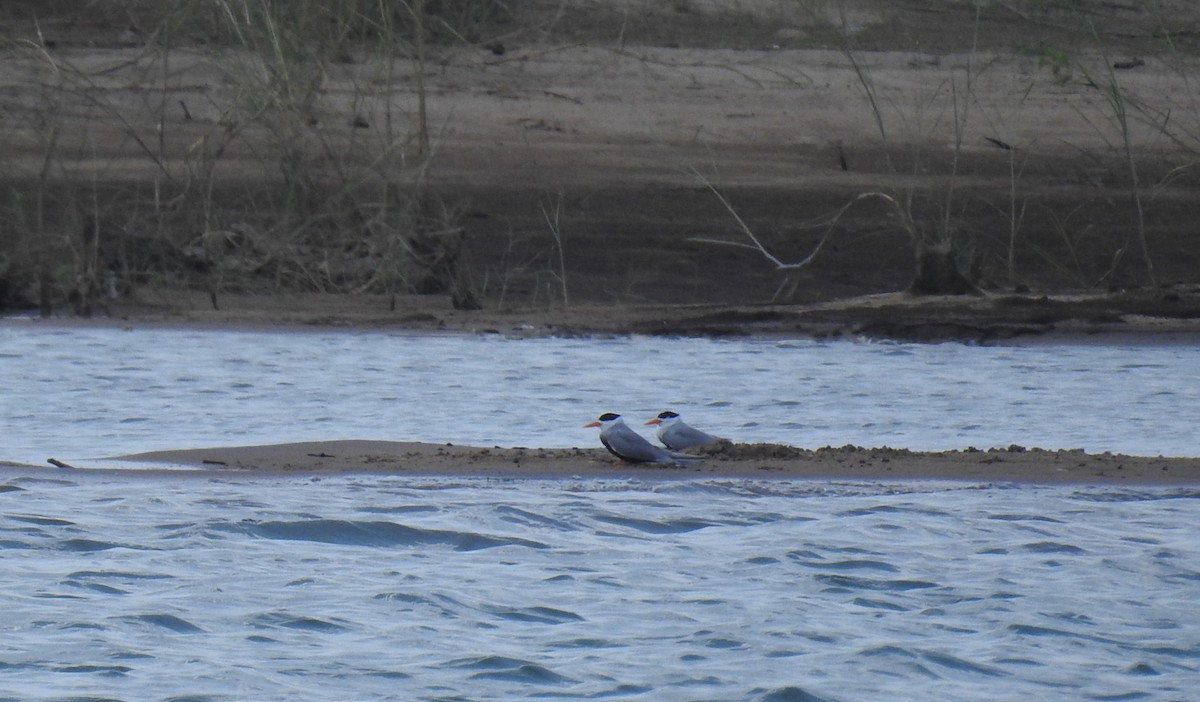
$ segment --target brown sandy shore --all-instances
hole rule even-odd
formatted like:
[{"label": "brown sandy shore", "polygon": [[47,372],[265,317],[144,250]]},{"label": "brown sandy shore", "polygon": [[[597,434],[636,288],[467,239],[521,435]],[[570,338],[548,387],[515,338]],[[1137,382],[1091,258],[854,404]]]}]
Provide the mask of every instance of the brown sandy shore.
[{"label": "brown sandy shore", "polygon": [[405,333],[454,333],[516,337],[648,335],[715,338],[876,339],[935,343],[951,341],[973,344],[1016,343],[1200,343],[1200,289],[1177,291],[1168,303],[1157,293],[1080,294],[1050,297],[1042,295],[923,296],[900,292],[855,296],[823,302],[800,304],[579,304],[568,307],[512,305],[466,312],[455,310],[445,296],[299,293],[223,295],[221,309],[214,309],[204,293],[162,289],[144,290],[129,299],[113,301],[95,318],[61,316],[45,319],[0,320],[0,324],[33,324],[77,327],[114,325],[126,329],[172,327],[195,329],[327,329],[381,330]]},{"label": "brown sandy shore", "polygon": [[[617,464],[602,448],[489,448],[441,444],[355,440],[342,440],[267,445],[155,451],[110,459],[111,468],[87,470],[133,474],[222,475],[308,475],[356,474],[553,479],[635,479],[639,480],[780,479],[863,481],[940,480],[1042,484],[1111,484],[1175,485],[1200,483],[1200,458],[1127,456],[1108,453],[1091,454],[1078,450],[1047,450],[1014,446],[1005,449],[923,452],[892,448],[832,447],[809,449],[773,444],[736,444],[713,447],[699,464],[686,467]],[[31,470],[70,473],[70,468],[23,466],[0,462],[8,470]]]}]

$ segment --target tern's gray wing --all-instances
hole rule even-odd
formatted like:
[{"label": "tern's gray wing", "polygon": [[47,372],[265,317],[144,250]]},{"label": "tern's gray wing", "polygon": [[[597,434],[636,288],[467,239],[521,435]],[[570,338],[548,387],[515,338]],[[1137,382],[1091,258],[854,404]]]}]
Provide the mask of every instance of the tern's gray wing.
[{"label": "tern's gray wing", "polygon": [[601,441],[610,452],[624,460],[632,463],[670,461],[675,460],[669,453],[651,444],[647,440],[623,423],[608,428],[600,433]]},{"label": "tern's gray wing", "polygon": [[677,451],[696,446],[704,445],[717,440],[716,437],[694,428],[678,420],[669,426],[664,427],[658,434],[660,441],[670,449]]}]

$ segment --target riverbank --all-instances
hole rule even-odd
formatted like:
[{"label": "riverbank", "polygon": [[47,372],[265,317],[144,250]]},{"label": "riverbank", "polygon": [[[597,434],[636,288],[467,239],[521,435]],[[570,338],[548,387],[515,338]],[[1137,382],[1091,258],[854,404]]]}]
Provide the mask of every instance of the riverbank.
[{"label": "riverbank", "polygon": [[898,293],[867,295],[809,304],[578,304],[566,306],[506,305],[471,311],[455,310],[448,298],[437,296],[336,295],[313,293],[223,295],[217,308],[204,293],[165,289],[147,289],[129,298],[113,301],[92,319],[57,315],[44,322],[63,325],[180,326],[192,328],[293,328],[320,327],[503,335],[511,337],[647,335],[723,338],[733,337],[889,339],[902,341],[987,343],[1051,341],[1168,343],[1200,340],[1200,287],[1180,287],[1172,290],[1068,295],[998,294],[959,296],[926,296]]},{"label": "riverbank", "polygon": [[[307,52],[266,75],[311,76],[280,87],[258,74],[274,60],[235,40],[249,28],[208,37],[176,31],[208,16],[174,15],[140,27],[102,5],[69,2],[51,17],[15,2],[7,38],[17,50],[0,57],[6,88],[0,98],[10,199],[0,203],[7,227],[1,237],[0,308],[120,316],[130,309],[184,309],[187,319],[233,323],[256,294],[266,324],[305,314],[317,323],[496,329],[504,333],[769,333],[986,340],[1070,328],[1135,324],[1137,318],[1196,320],[1197,221],[1194,12],[1182,5],[1148,8],[1093,2],[1015,13],[1007,4],[842,2],[836,11],[766,0],[732,8],[720,3],[525,3],[472,41],[434,42],[426,63],[387,60],[363,48]],[[926,252],[949,245],[955,266],[986,294],[952,299],[905,298]],[[308,309],[271,314],[270,296],[314,302],[313,291],[328,297]],[[186,305],[158,304],[167,285],[190,292]],[[304,96],[297,104],[250,100],[284,93]]]},{"label": "riverbank", "polygon": [[[601,448],[523,448],[477,447],[443,444],[357,440],[339,440],[268,445],[169,450],[122,456],[104,461],[107,468],[87,469],[149,475],[163,472],[206,476],[229,475],[280,475],[313,476],[356,473],[392,475],[478,477],[505,479],[627,479],[636,480],[783,479],[852,481],[941,480],[1035,484],[1111,484],[1188,485],[1200,483],[1200,458],[1132,456],[1076,450],[1047,450],[1014,446],[1004,449],[930,452],[851,446],[808,449],[776,444],[734,444],[715,447],[702,461],[688,467],[621,464]],[[0,463],[9,470],[24,468],[59,475],[72,475],[76,470],[64,464],[39,467]]]}]

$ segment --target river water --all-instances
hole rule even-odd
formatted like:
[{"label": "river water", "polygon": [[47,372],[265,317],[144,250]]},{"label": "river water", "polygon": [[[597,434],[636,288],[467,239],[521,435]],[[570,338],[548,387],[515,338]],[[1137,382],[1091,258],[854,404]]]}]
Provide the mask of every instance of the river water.
[{"label": "river water", "polygon": [[[798,481],[503,480],[363,475],[281,477],[10,468],[0,472],[0,700],[485,700],[542,699],[691,700],[1190,700],[1200,681],[1200,488]],[[1190,456],[1198,394],[1196,349],[1186,345],[1046,345],[981,347],[840,342],[717,341],[672,339],[536,340],[324,331],[255,332],[70,328],[19,322],[0,325],[0,369],[4,376],[0,458],[119,466],[100,457],[155,448],[338,438],[413,439],[487,445],[592,445],[596,436],[579,425],[610,409],[641,419],[670,406],[702,426],[742,441],[936,448],[1017,444]]]},{"label": "river water", "polygon": [[0,428],[6,444],[0,458],[42,464],[50,455],[69,462],[156,449],[338,439],[414,440],[476,445],[565,447],[598,445],[595,432],[581,427],[607,410],[620,413],[639,423],[672,408],[698,427],[737,441],[767,441],[813,448],[848,444],[936,450],[1019,445],[1152,455],[1196,455],[1195,421],[1200,415],[1200,347],[1185,344],[974,346],[943,344],[634,338],[600,339],[539,339],[337,331],[262,332],[162,329],[78,328],[0,321],[0,369],[5,383]]}]

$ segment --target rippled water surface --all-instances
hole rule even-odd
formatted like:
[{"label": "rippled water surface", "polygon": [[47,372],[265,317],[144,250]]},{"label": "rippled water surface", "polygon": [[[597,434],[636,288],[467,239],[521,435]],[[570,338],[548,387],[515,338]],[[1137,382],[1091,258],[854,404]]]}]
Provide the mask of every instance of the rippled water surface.
[{"label": "rippled water surface", "polygon": [[[0,471],[0,700],[478,700],[551,699],[688,700],[1191,700],[1200,681],[1200,492],[1184,488],[1049,487],[926,483],[521,481],[349,476],[292,478],[13,468]],[[535,340],[324,331],[256,332],[72,328],[17,322],[0,324],[0,459],[80,461],[150,449],[346,438],[444,441],[484,445],[592,446],[596,436],[579,426],[607,409],[643,419],[668,406],[734,440],[934,448],[1017,444],[1192,456],[1200,395],[1198,350],[1187,346],[967,346],[667,339]]]},{"label": "rippled water surface", "polygon": [[493,700],[532,699],[726,700],[1193,700],[1200,675],[1200,544],[1196,540],[1200,492],[1176,489],[748,482],[662,483],[448,480],[342,476],[314,479],[109,475],[82,472],[51,479],[11,474],[0,477],[0,600],[5,610],[0,648],[0,699],[222,700]]},{"label": "rippled water surface", "polygon": [[0,458],[40,463],[50,456],[72,461],[155,449],[349,438],[557,447],[596,445],[595,433],[580,426],[608,410],[642,421],[670,407],[700,427],[739,441],[769,441],[809,447],[846,444],[932,449],[1020,445],[1157,455],[1195,455],[1200,401],[1200,348],[1188,345],[1048,345],[973,347],[964,345],[794,341],[633,338],[608,339],[537,339],[335,331],[246,332],[64,327],[25,321],[0,322],[0,371],[4,379],[0,432],[6,444]]}]

